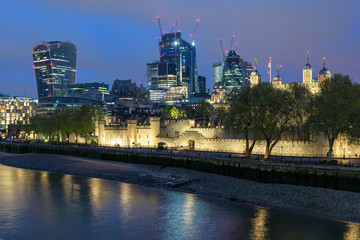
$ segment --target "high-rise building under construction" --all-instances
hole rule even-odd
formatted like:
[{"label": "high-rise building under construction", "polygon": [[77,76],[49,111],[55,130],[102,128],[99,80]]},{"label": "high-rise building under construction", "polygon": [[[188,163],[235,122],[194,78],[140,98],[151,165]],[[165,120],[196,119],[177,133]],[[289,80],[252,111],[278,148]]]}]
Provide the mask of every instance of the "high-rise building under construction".
[{"label": "high-rise building under construction", "polygon": [[[155,96],[152,92],[156,92],[163,95],[171,86],[187,86],[188,92],[187,96],[191,96],[199,92],[199,85],[196,53],[195,40],[190,43],[182,39],[182,35],[180,31],[172,33],[165,33],[161,35],[161,40],[159,41],[160,57],[159,61],[152,62],[147,64],[147,73],[150,91],[150,98],[155,99],[152,95]],[[156,96],[157,101],[160,96]]]}]

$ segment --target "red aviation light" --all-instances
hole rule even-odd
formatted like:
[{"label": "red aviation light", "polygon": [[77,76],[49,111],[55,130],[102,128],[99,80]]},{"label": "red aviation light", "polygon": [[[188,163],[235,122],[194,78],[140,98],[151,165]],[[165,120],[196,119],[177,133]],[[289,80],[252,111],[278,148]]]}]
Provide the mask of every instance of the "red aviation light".
[{"label": "red aviation light", "polygon": [[34,64],[33,66],[34,70],[36,67]]},{"label": "red aviation light", "polygon": [[282,65],[278,66],[281,68],[279,69],[282,69]]},{"label": "red aviation light", "polygon": [[198,22],[201,20],[197,19],[197,23]]},{"label": "red aviation light", "polygon": [[49,65],[52,66],[55,64],[51,62]]}]

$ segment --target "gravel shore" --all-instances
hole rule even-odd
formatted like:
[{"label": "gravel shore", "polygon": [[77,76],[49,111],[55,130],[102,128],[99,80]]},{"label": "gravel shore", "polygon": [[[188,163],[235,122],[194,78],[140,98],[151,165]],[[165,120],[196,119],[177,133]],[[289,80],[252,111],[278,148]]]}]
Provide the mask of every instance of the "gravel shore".
[{"label": "gravel shore", "polygon": [[279,184],[266,184],[240,179],[179,168],[137,164],[131,164],[58,155],[22,154],[12,154],[0,152],[0,163],[9,166],[67,174],[86,176],[112,180],[143,185],[149,187],[194,193],[200,195],[218,198],[246,204],[255,205],[326,218],[337,220],[360,222],[360,193],[351,192],[320,188]]}]

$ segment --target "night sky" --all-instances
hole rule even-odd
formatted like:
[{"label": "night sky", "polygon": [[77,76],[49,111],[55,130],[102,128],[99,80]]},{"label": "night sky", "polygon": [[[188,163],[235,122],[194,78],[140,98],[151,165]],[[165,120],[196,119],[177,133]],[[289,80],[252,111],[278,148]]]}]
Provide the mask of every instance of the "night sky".
[{"label": "night sky", "polygon": [[354,81],[360,83],[360,0],[354,0],[291,0],[255,0],[251,1],[229,0],[155,0],[56,0],[1,0],[0,5],[0,67],[1,93],[13,96],[37,96],[35,79],[31,51],[32,47],[44,41],[65,40],[77,44],[78,53],[77,83],[99,81],[111,84],[114,79],[133,79],[133,81],[146,83],[146,63],[159,57],[158,47],[156,38],[160,35],[156,17],[160,16],[164,31],[170,31],[172,25],[178,18],[178,30],[182,30],[184,39],[190,41],[189,35],[194,32],[196,19],[200,19],[196,40],[199,75],[207,76],[207,87],[212,89],[212,64],[223,59],[218,39],[223,38],[225,50],[230,48],[231,36],[235,35],[236,49],[243,59],[252,62],[255,56],[258,60],[258,68],[263,76],[263,81],[268,81],[267,68],[268,58],[272,57],[273,66],[278,64],[283,66],[281,75],[285,83],[293,81],[302,82],[302,68],[305,63],[306,50],[310,51],[310,60],[315,78],[322,67],[322,57],[326,56],[328,69],[333,73],[349,74]]}]

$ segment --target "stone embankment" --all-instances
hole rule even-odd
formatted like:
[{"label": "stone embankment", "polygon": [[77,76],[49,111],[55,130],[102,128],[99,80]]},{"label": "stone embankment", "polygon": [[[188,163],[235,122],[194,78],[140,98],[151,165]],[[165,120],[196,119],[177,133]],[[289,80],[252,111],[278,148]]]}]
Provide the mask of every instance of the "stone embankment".
[{"label": "stone embankment", "polygon": [[10,166],[37,170],[50,171],[57,173],[69,174],[100,178],[143,185],[149,187],[187,192],[242,203],[267,207],[332,219],[360,222],[360,204],[359,206],[360,193],[351,192],[312,187],[278,184],[262,183],[231,177],[180,168],[149,165],[124,163],[101,160],[96,160],[78,157],[56,155],[38,154],[13,154],[0,152],[0,163]]}]

